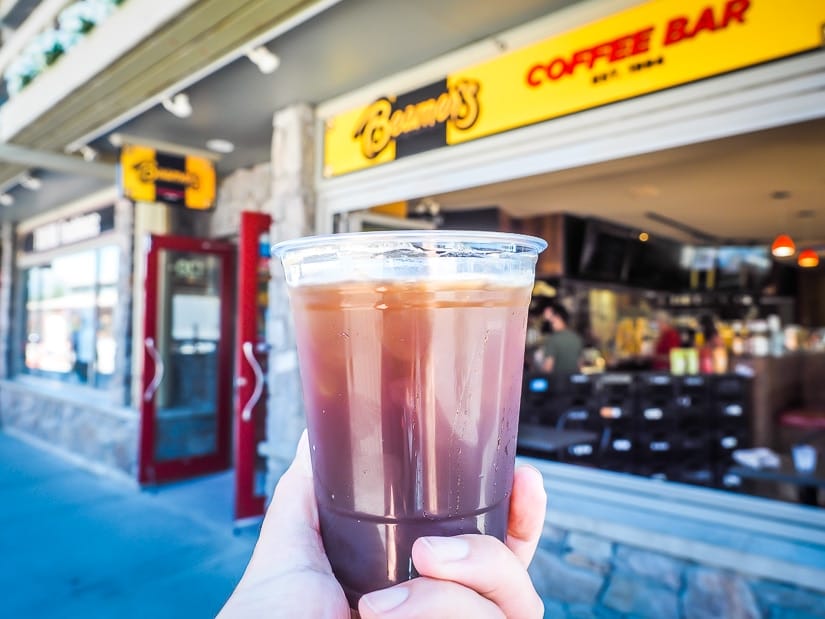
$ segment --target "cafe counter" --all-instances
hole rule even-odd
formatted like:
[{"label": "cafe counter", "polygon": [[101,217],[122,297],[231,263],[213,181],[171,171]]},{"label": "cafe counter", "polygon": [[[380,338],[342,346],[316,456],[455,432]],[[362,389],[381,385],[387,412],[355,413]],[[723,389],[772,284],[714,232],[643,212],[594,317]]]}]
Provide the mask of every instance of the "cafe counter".
[{"label": "cafe counter", "polygon": [[[728,474],[735,451],[755,447],[767,447],[782,455],[789,454],[791,445],[818,436],[813,432],[782,425],[783,413],[825,415],[825,353],[798,353],[775,357],[736,358],[731,363],[732,373],[716,375],[675,375],[652,372],[612,372],[561,376],[539,373],[526,373],[522,392],[520,452],[526,455],[627,473],[706,486],[737,489],[742,480]],[[589,432],[587,441],[571,440],[571,432]],[[554,431],[551,442],[544,440],[549,427]]]},{"label": "cafe counter", "polygon": [[[734,451],[750,445],[751,378],[737,374],[710,376],[674,376],[669,373],[632,373],[575,374],[562,376],[532,373],[525,376],[521,411],[519,452],[525,455],[637,475],[721,488],[736,481],[725,477]],[[538,435],[552,427],[554,434],[552,442],[545,441]],[[587,440],[571,440],[572,433],[587,433]]]},{"label": "cafe counter", "polygon": [[[549,617],[582,616],[630,616],[685,619],[695,617],[799,618],[822,617],[825,597],[825,488],[819,488],[819,507],[748,494],[750,481],[733,458],[734,452],[775,436],[770,425],[798,388],[806,399],[818,395],[816,366],[825,356],[736,360],[731,374],[688,376],[643,372],[558,376],[543,374],[525,374],[519,435],[519,458],[542,471],[548,496],[548,510],[543,535],[530,570]],[[761,483],[785,483],[789,474],[779,472]],[[809,394],[799,385],[809,379]]]}]

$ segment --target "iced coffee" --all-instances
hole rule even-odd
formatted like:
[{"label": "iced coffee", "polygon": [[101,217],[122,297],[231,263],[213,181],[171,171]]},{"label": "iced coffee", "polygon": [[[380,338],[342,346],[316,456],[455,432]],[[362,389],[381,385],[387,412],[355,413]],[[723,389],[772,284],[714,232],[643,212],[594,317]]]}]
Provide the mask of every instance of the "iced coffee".
[{"label": "iced coffee", "polygon": [[415,577],[410,548],[418,536],[484,533],[504,540],[513,475],[528,307],[536,256],[545,243],[530,237],[484,233],[413,232],[351,235],[297,241],[277,249],[283,258],[294,319],[322,537],[332,568],[354,608],[362,594]]}]

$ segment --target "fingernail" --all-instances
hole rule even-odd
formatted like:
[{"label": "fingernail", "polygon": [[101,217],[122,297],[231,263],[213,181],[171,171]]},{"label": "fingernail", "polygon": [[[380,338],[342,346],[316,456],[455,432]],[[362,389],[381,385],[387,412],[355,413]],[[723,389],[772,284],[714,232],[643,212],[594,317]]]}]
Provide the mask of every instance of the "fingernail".
[{"label": "fingernail", "polygon": [[520,464],[519,468],[524,469],[528,471],[532,471],[531,474],[535,477],[539,479],[542,483],[544,482],[542,473],[534,466],[530,464],[524,463],[525,464]]},{"label": "fingernail", "polygon": [[421,539],[438,561],[454,561],[464,559],[469,555],[470,548],[468,542],[463,539],[452,537],[425,537]]},{"label": "fingernail", "polygon": [[407,587],[393,587],[386,589],[376,591],[363,596],[361,599],[371,610],[377,613],[387,612],[396,608],[406,601],[409,595]]}]

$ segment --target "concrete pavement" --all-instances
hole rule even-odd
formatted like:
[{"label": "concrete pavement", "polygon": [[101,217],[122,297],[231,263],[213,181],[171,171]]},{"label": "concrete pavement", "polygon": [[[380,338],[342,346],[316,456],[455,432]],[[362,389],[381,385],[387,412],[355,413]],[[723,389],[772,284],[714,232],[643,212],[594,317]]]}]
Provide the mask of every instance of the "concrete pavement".
[{"label": "concrete pavement", "polygon": [[214,617],[234,587],[248,561],[257,532],[253,527],[234,534],[229,519],[213,518],[198,506],[219,505],[228,514],[230,498],[214,490],[224,484],[219,477],[211,483],[189,482],[167,491],[143,492],[122,481],[92,474],[54,455],[0,432],[0,617],[42,618],[129,618],[178,619]]}]

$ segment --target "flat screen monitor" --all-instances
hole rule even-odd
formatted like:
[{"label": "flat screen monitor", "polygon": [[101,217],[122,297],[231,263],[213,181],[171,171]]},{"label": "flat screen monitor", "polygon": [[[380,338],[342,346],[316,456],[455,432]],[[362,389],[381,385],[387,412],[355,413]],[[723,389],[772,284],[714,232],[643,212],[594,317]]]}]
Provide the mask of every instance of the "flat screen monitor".
[{"label": "flat screen monitor", "polygon": [[760,290],[770,278],[774,266],[767,246],[723,246],[718,248],[716,261],[717,277],[717,287],[721,289]]},{"label": "flat screen monitor", "polygon": [[634,286],[663,291],[680,291],[689,288],[689,271],[682,267],[682,245],[674,241],[658,238],[652,238],[646,242],[636,241],[633,245],[628,272],[628,283]]},{"label": "flat screen monitor", "polygon": [[600,281],[620,283],[627,279],[628,255],[631,240],[628,230],[597,221],[587,222],[579,265],[578,273],[582,278]]}]

